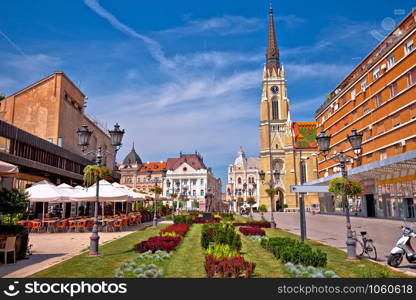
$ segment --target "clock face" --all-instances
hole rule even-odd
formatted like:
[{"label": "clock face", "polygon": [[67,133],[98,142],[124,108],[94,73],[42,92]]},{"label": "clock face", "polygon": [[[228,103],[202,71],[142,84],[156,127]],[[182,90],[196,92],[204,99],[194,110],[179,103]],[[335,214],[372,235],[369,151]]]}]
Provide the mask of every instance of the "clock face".
[{"label": "clock face", "polygon": [[279,93],[279,89],[278,86],[272,86],[271,88],[271,92],[274,94],[278,94]]}]

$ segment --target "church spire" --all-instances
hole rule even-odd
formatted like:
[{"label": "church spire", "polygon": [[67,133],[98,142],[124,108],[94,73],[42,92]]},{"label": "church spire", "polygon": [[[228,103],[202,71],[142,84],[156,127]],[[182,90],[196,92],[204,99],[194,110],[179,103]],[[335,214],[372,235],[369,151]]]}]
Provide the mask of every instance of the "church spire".
[{"label": "church spire", "polygon": [[279,51],[277,46],[277,42],[275,30],[273,12],[272,8],[272,4],[270,2],[269,20],[268,41],[268,45],[266,55],[266,67],[269,72],[270,75],[274,69],[277,74],[280,67]]}]

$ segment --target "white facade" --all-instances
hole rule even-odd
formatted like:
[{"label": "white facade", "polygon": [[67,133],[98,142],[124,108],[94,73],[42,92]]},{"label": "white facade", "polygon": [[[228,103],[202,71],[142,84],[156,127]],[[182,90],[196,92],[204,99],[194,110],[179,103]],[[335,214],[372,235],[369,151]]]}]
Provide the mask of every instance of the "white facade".
[{"label": "white facade", "polygon": [[183,196],[188,198],[189,200],[186,204],[186,208],[190,209],[193,208],[192,204],[195,200],[199,202],[199,210],[205,210],[205,197],[208,193],[213,194],[215,199],[221,199],[221,184],[219,179],[215,179],[210,168],[206,169],[204,168],[196,169],[191,166],[187,162],[183,162],[176,168],[172,170],[168,170],[163,185],[163,196],[170,198],[171,193],[176,193],[178,197]]},{"label": "white facade", "polygon": [[[259,158],[255,157],[246,157],[245,153],[241,147],[237,154],[234,164],[229,164],[228,168],[227,197],[226,196],[227,201],[233,201],[233,210],[236,211],[236,202],[239,198],[246,202],[248,197],[254,197],[256,200],[256,204],[252,207],[258,207],[260,199],[260,191],[259,174],[258,176],[259,168]],[[245,203],[243,206],[247,206]]]}]

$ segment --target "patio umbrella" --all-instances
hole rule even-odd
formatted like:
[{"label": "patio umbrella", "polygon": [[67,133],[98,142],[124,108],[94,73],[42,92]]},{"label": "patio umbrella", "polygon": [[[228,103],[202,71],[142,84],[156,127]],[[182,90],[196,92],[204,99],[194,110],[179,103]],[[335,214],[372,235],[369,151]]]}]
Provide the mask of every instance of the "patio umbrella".
[{"label": "patio umbrella", "polygon": [[[99,194],[100,202],[125,202],[130,200],[127,192],[121,190],[111,185],[108,181],[104,180],[100,180],[99,185]],[[70,198],[74,201],[87,202],[91,202],[95,201],[96,197],[96,183],[90,187],[86,189],[82,190],[77,190]]]},{"label": "patio umbrella", "polygon": [[19,171],[18,167],[12,164],[7,163],[3,161],[0,161],[0,176],[9,177],[10,177],[14,176],[19,173]]},{"label": "patio umbrella", "polygon": [[38,202],[43,202],[42,213],[42,224],[44,221],[45,203],[60,203],[64,202],[69,201],[69,193],[49,182],[44,180],[37,183],[33,185],[26,190],[29,196],[29,202],[33,203]]}]

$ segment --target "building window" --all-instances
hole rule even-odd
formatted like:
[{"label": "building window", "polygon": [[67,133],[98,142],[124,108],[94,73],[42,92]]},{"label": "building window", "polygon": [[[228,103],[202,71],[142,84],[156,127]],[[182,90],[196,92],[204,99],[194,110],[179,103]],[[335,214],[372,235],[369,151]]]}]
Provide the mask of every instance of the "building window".
[{"label": "building window", "polygon": [[397,82],[395,82],[391,84],[390,87],[391,98],[395,97],[397,94]]},{"label": "building window", "polygon": [[356,94],[355,87],[351,92],[351,100],[355,100],[356,96]]},{"label": "building window", "polygon": [[241,178],[239,177],[237,181],[238,181],[238,184],[241,184],[242,182]]},{"label": "building window", "polygon": [[57,143],[59,147],[62,147],[62,137],[58,137]]},{"label": "building window", "polygon": [[387,151],[385,150],[381,150],[380,153],[380,160],[386,159],[387,157]]},{"label": "building window", "polygon": [[365,78],[361,83],[361,90],[364,92],[365,91],[367,87],[367,82]]},{"label": "building window", "polygon": [[365,141],[370,139],[371,137],[371,130],[369,129],[367,129],[363,131],[363,138]]},{"label": "building window", "polygon": [[416,68],[414,68],[408,72],[408,85],[411,86],[415,84],[416,82]]},{"label": "building window", "polygon": [[377,135],[383,133],[384,131],[384,122],[382,121],[380,122],[376,125],[377,132],[376,130],[376,133]]},{"label": "building window", "polygon": [[395,57],[393,53],[392,55],[390,55],[387,59],[387,65],[388,69],[392,68],[394,66],[395,62]]},{"label": "building window", "polygon": [[53,138],[48,138],[48,140],[47,138],[48,142],[53,143]]},{"label": "building window", "polygon": [[381,95],[380,93],[379,93],[375,95],[375,106],[378,107],[382,104]]},{"label": "building window", "polygon": [[405,55],[406,55],[413,51],[414,47],[413,39],[410,39],[406,41],[404,45],[405,51]]},{"label": "building window", "polygon": [[358,115],[357,110],[354,110],[352,113],[352,117],[353,121],[357,119],[358,119]]},{"label": "building window", "polygon": [[392,116],[392,126],[395,127],[399,125],[400,125],[400,115],[401,114],[397,113],[396,114]]},{"label": "building window", "polygon": [[200,185],[203,185],[204,183],[204,179],[200,179]]},{"label": "building window", "polygon": [[368,112],[369,114],[369,106],[367,101],[364,105],[363,103],[363,115],[367,114]]},{"label": "building window", "polygon": [[380,76],[380,67],[378,66],[373,69],[373,74],[374,80],[378,79]]},{"label": "building window", "polygon": [[200,196],[204,196],[204,190],[201,189],[200,192]]},{"label": "building window", "polygon": [[334,104],[334,111],[338,110],[339,106],[338,102],[337,100]]},{"label": "building window", "polygon": [[416,117],[416,104],[413,104],[410,108],[410,117],[411,119],[415,119]]},{"label": "building window", "polygon": [[193,196],[196,196],[196,190],[193,190]]},{"label": "building window", "polygon": [[277,97],[273,97],[272,100],[272,119],[275,120],[279,120],[279,103]]}]

